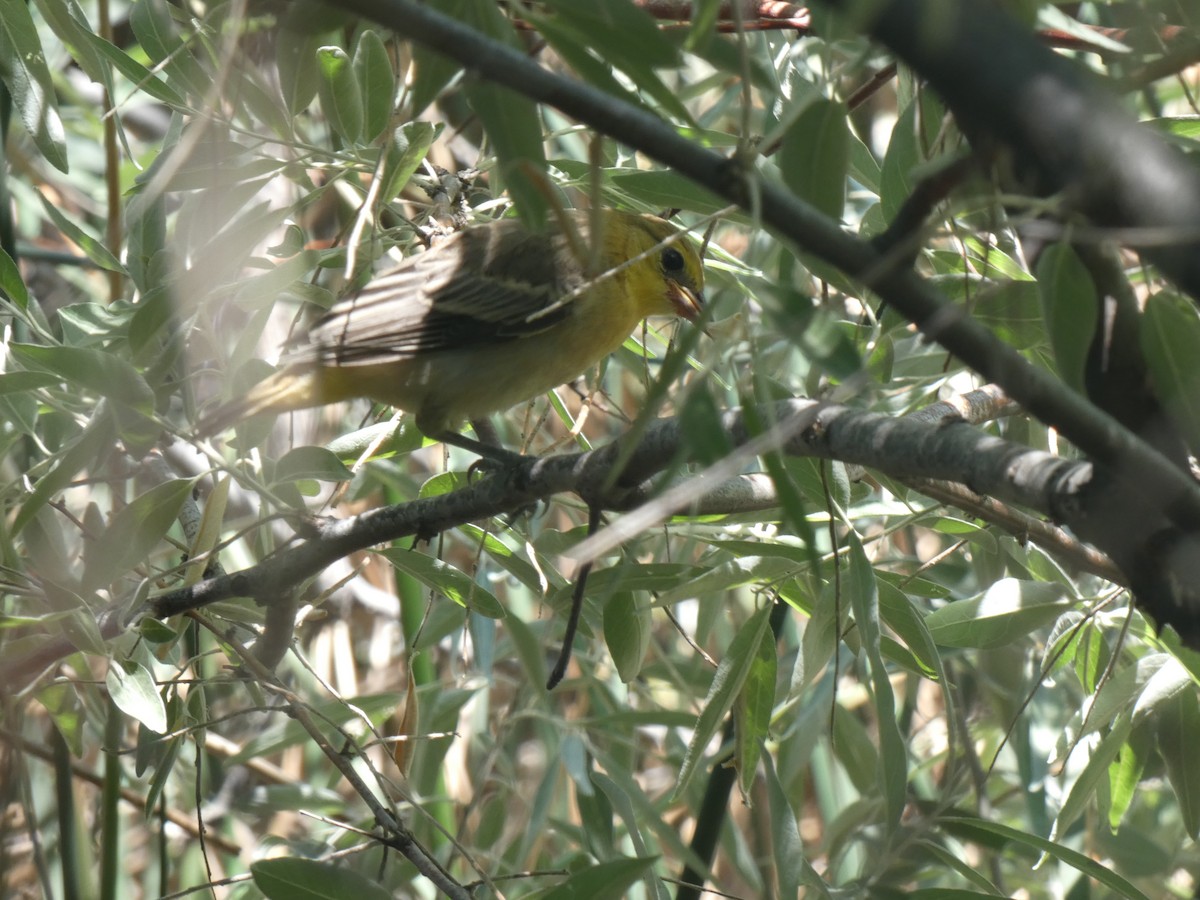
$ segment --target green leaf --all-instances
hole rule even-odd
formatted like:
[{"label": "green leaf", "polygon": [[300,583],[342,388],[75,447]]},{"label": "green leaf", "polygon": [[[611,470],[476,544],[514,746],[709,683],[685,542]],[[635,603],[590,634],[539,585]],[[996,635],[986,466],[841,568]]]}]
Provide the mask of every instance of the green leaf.
[{"label": "green leaf", "polygon": [[353,55],[353,70],[362,100],[363,120],[362,138],[367,141],[372,141],[388,127],[393,112],[396,87],[396,79],[386,47],[382,39],[373,27],[365,27],[360,34]]},{"label": "green leaf", "polygon": [[164,734],[167,730],[167,717],[165,705],[154,681],[153,675],[143,666],[132,660],[113,660],[109,665],[106,677],[106,686],[113,701],[120,710],[157,734]]},{"label": "green leaf", "polygon": [[1119,751],[1117,758],[1109,767],[1109,827],[1115,832],[1119,827],[1141,785],[1141,779],[1147,763],[1153,754],[1155,735],[1150,722],[1136,723],[1125,744]]},{"label": "green leaf", "polygon": [[111,78],[103,65],[102,59],[87,40],[88,35],[94,36],[86,16],[75,0],[36,0],[36,4],[42,17],[70,52],[72,57],[93,81],[104,84],[111,91]]},{"label": "green leaf", "polygon": [[856,626],[869,664],[879,739],[879,781],[885,804],[888,824],[892,829],[898,825],[904,808],[907,788],[908,770],[907,748],[896,719],[893,689],[880,649],[881,638],[878,590],[875,575],[857,534],[851,530],[848,536],[849,567],[844,587],[850,598]]},{"label": "green leaf", "polygon": [[1200,744],[1200,701],[1194,688],[1180,692],[1161,708],[1158,726],[1158,747],[1166,765],[1168,777],[1177,799],[1185,831],[1194,842],[1200,834],[1200,770],[1196,765],[1196,749]]},{"label": "green leaf", "polygon": [[387,158],[384,163],[382,200],[388,202],[400,194],[427,155],[435,139],[441,132],[441,124],[436,126],[425,122],[410,122],[397,129],[386,147]]},{"label": "green leaf", "polygon": [[113,418],[105,409],[99,408],[78,439],[70,443],[60,455],[49,472],[37,480],[33,490],[22,506],[13,523],[12,534],[17,534],[44,506],[54,496],[66,487],[80,470],[90,465],[102,456],[111,453],[115,432]]},{"label": "green leaf", "polygon": [[890,224],[912,192],[914,181],[913,171],[922,160],[917,139],[916,117],[919,103],[915,100],[906,106],[893,126],[880,173],[880,201],[885,221]]},{"label": "green leaf", "polygon": [[152,62],[157,64],[166,61],[182,47],[183,43],[179,30],[172,18],[164,0],[138,0],[130,11],[130,25],[141,47]]},{"label": "green leaf", "polygon": [[272,481],[276,482],[297,481],[307,479],[332,482],[349,481],[354,477],[354,473],[340,460],[336,454],[325,448],[313,446],[304,446],[293,449],[280,458],[275,468]]},{"label": "green leaf", "polygon": [[399,569],[460,605],[488,618],[499,619],[506,617],[506,611],[494,595],[460,570],[444,561],[418,552],[394,548],[379,551],[381,555]]},{"label": "green leaf", "polygon": [[1038,289],[1050,342],[1059,374],[1068,385],[1080,393],[1085,393],[1084,377],[1087,358],[1099,318],[1099,306],[1091,275],[1070,245],[1059,242],[1046,248],[1038,260],[1036,269]]},{"label": "green leaf", "polygon": [[[276,45],[276,64],[279,70],[279,82],[286,108],[291,116],[297,116],[307,111],[318,90],[320,72],[314,61],[319,47],[324,43],[325,33],[303,27],[298,23],[286,23],[279,30]],[[303,16],[304,10],[298,5],[290,11],[289,16]]]},{"label": "green leaf", "polygon": [[[604,61],[622,70],[635,85],[638,95],[652,98],[672,117],[687,124],[693,120],[676,92],[665,84],[657,73],[656,68],[677,68],[682,60],[676,44],[665,38],[650,15],[627,0],[607,0],[603,3],[580,3],[575,0],[549,0],[548,5],[555,10],[556,18],[536,17],[535,24],[548,26],[547,37],[554,36],[554,46],[575,64],[580,63],[585,51],[595,53]],[[579,67],[581,75],[595,74],[595,67]],[[603,78],[598,87],[609,89],[612,84],[611,78]]]},{"label": "green leaf", "polygon": [[698,185],[693,181],[667,169],[651,169],[647,170],[626,170],[614,171],[610,179],[613,185],[642,203],[656,208],[679,208],[702,214],[712,214],[728,206],[728,201]]},{"label": "green leaf", "polygon": [[604,604],[603,617],[603,629],[606,644],[622,682],[631,683],[639,674],[652,634],[651,608],[648,604],[638,602],[637,595],[630,591],[622,591],[611,596]]},{"label": "green leaf", "polygon": [[348,144],[357,144],[362,140],[364,123],[364,104],[359,84],[350,58],[344,49],[334,46],[322,46],[317,50],[316,62],[320,76],[318,88],[322,108],[333,130]]},{"label": "green leaf", "polygon": [[108,522],[106,529],[85,546],[84,583],[95,587],[106,586],[132,567],[147,564],[151,555],[175,521],[183,504],[189,497],[194,483],[193,479],[177,479],[162,483],[148,490],[116,513]]},{"label": "green leaf", "polygon": [[850,135],[846,109],[843,104],[823,98],[817,98],[808,105],[786,132],[779,150],[777,161],[784,182],[797,195],[833,219],[840,221],[843,215],[849,158]]},{"label": "green leaf", "polygon": [[87,717],[81,705],[74,685],[64,682],[55,682],[45,686],[37,691],[36,697],[45,709],[75,757],[82,757],[84,752],[83,739]]},{"label": "green leaf", "polygon": [[90,260],[102,269],[121,274],[127,274],[124,267],[101,242],[69,219],[39,191],[38,196],[47,214],[64,235],[78,246]]},{"label": "green leaf", "polygon": [[1095,800],[1097,787],[1103,782],[1106,788],[1109,769],[1125,745],[1131,730],[1131,717],[1124,714],[1095,747],[1090,748],[1087,761],[1071,785],[1068,795],[1060,807],[1049,836],[1051,840],[1061,839],[1073,823]]},{"label": "green leaf", "polygon": [[939,820],[944,824],[960,829],[967,837],[987,843],[993,835],[1045,854],[1096,880],[1126,900],[1150,900],[1147,896],[1128,881],[1086,855],[1022,829],[983,819],[964,817],[946,817]]},{"label": "green leaf", "polygon": [[1159,397],[1192,447],[1200,447],[1200,356],[1196,353],[1200,344],[1200,318],[1189,300],[1169,292],[1160,292],[1149,297],[1145,305],[1141,335],[1142,349]]},{"label": "green leaf", "polygon": [[11,344],[12,355],[26,368],[52,373],[82,389],[97,392],[143,413],[152,413],[154,404],[154,392],[134,367],[114,353],[90,348],[25,344]]},{"label": "green leaf", "polygon": [[7,85],[13,106],[36,145],[48,162],[65,174],[68,170],[64,130],[57,108],[53,83],[36,27],[25,0],[0,0],[0,79]]},{"label": "green leaf", "polygon": [[705,749],[720,728],[723,720],[732,707],[757,660],[763,633],[769,631],[770,605],[765,605],[759,609],[739,628],[715,674],[688,746],[672,796],[675,800],[682,794],[697,769]]},{"label": "green leaf", "polygon": [[296,858],[278,858],[257,861],[250,866],[255,885],[270,900],[390,900],[392,893],[376,882],[347,867],[315,860]]},{"label": "green leaf", "polygon": [[670,68],[678,66],[682,62],[678,49],[662,35],[653,17],[627,0],[605,0],[599,3],[580,3],[575,0],[548,0],[547,4],[588,39],[588,43],[601,55],[623,68],[657,67]]},{"label": "green leaf", "polygon": [[565,881],[542,896],[542,900],[623,900],[632,886],[640,880],[652,867],[656,858],[625,858],[610,860],[574,873]]},{"label": "green leaf", "polygon": [[16,306],[22,310],[27,309],[29,302],[29,296],[18,267],[12,259],[4,250],[0,248],[0,291]]},{"label": "green leaf", "polygon": [[139,89],[144,91],[152,97],[163,102],[172,108],[180,108],[186,105],[185,97],[159,76],[132,58],[122,50],[99,36],[89,32],[84,32],[81,37],[93,50]]},{"label": "green leaf", "polygon": [[499,85],[473,79],[466,84],[466,94],[473,110],[479,117],[496,153],[498,173],[513,200],[522,219],[531,230],[539,229],[545,219],[546,199],[538,185],[546,178],[547,163],[545,158],[540,117],[536,105],[527,98]]},{"label": "green leaf", "polygon": [[[403,696],[396,693],[360,695],[353,698],[337,698],[310,703],[310,711],[326,735],[342,741],[345,733],[338,734],[333,730],[352,720],[361,720],[364,716],[374,724],[378,724],[395,711]],[[244,743],[239,751],[229,758],[228,764],[232,765],[270,756],[288,748],[300,745],[310,746],[312,738],[302,725],[293,719],[276,720],[264,731],[260,731]]]},{"label": "green leaf", "polygon": [[997,648],[1026,637],[1039,628],[1051,624],[1063,613],[1072,607],[1073,601],[1066,596],[1064,586],[1055,583],[1022,581],[1003,577],[979,597],[953,602],[926,616],[925,624],[934,641],[941,646],[954,647]]},{"label": "green leaf", "polygon": [[775,702],[778,651],[774,634],[768,627],[762,634],[745,680],[734,707],[735,723],[735,763],[743,795],[748,795],[753,785],[762,748],[769,735],[769,727]]}]

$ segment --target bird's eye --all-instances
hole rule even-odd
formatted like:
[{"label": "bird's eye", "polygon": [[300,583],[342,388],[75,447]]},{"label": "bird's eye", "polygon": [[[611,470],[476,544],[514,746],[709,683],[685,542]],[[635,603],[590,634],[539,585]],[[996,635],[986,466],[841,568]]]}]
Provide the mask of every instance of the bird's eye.
[{"label": "bird's eye", "polygon": [[671,273],[683,272],[685,266],[684,257],[676,248],[668,248],[663,251],[662,260],[664,271]]}]

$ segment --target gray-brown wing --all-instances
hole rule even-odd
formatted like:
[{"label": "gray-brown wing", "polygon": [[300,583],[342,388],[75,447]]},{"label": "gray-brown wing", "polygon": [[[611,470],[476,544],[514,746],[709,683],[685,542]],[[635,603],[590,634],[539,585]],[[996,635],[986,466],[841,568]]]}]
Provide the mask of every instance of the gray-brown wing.
[{"label": "gray-brown wing", "polygon": [[514,221],[465,230],[438,248],[406,259],[400,266],[372,280],[364,289],[336,304],[310,328],[308,346],[298,350],[293,358],[331,365],[379,364],[437,352],[514,339],[543,330],[572,314],[571,304],[554,307],[557,300],[580,284],[577,266],[569,266],[561,238],[549,234],[528,235]]}]

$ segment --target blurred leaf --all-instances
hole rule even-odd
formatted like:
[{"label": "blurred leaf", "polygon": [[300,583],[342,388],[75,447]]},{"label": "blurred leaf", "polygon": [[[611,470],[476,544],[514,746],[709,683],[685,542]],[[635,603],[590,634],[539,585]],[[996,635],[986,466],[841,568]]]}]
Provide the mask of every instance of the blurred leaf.
[{"label": "blurred leaf", "polygon": [[777,161],[785,184],[798,196],[826,215],[838,221],[842,220],[849,155],[850,134],[845,107],[840,103],[819,97],[807,106],[785,133],[779,149]]},{"label": "blurred leaf", "polygon": [[1055,820],[1049,836],[1051,840],[1061,839],[1073,823],[1095,801],[1095,794],[1098,786],[1108,787],[1108,776],[1110,768],[1119,753],[1124,749],[1131,730],[1131,718],[1123,715],[1114,727],[1105,734],[1098,743],[1084,751],[1085,744],[1075,750],[1076,753],[1087,752],[1087,761],[1073,782]]},{"label": "blurred leaf", "polygon": [[908,779],[908,749],[897,725],[893,689],[880,650],[881,634],[879,616],[879,596],[874,572],[856,533],[852,531],[847,535],[849,563],[844,589],[850,598],[855,623],[861,636],[862,645],[870,665],[871,679],[879,740],[879,783],[882,790],[887,816],[886,825],[892,829],[898,826],[904,808]]},{"label": "blurred leaf", "polygon": [[153,411],[154,393],[135,368],[114,353],[95,349],[60,346],[45,346],[29,344],[12,344],[11,349],[14,357],[28,368],[51,373],[84,390],[97,392],[147,414]]},{"label": "blurred leaf", "polygon": [[409,122],[396,129],[386,147],[387,156],[383,172],[384,186],[381,196],[385,203],[398,196],[425,159],[435,139],[441,132],[441,127],[422,122]]},{"label": "blurred leaf", "polygon": [[280,458],[275,468],[273,480],[277,482],[297,481],[305,479],[312,479],[329,482],[351,481],[355,474],[332,452],[324,447],[306,446],[293,449]]},{"label": "blurred leaf", "polygon": [[[547,5],[557,13],[557,21],[530,13],[534,24],[547,25],[556,38],[555,48],[574,61],[581,62],[585,48],[623,71],[635,85],[638,95],[652,98],[678,121],[691,122],[691,116],[675,94],[656,73],[657,68],[675,68],[682,62],[677,47],[662,35],[654,19],[646,12],[627,0],[607,0],[603,3],[579,3],[574,0],[549,0]],[[607,89],[606,79],[596,86]],[[579,49],[572,53],[572,43]]]},{"label": "blurred leaf", "polygon": [[655,862],[655,858],[626,858],[606,861],[576,872],[556,887],[543,895],[543,900],[624,900],[630,888],[648,872]]},{"label": "blurred leaf", "polygon": [[769,633],[770,605],[763,605],[737,631],[715,673],[677,778],[672,797],[677,799],[683,793],[700,762],[705,749],[717,733],[727,713],[731,709],[757,660],[763,633]]},{"label": "blurred leaf", "polygon": [[540,228],[545,219],[546,199],[537,184],[544,179],[547,166],[542,139],[540,117],[536,105],[525,97],[498,85],[475,79],[467,82],[466,93],[472,108],[479,117],[496,153],[498,174],[513,200],[522,219],[532,231]]},{"label": "blurred leaf", "polygon": [[941,821],[959,827],[965,835],[977,834],[986,841],[986,835],[995,835],[1021,846],[1030,847],[1039,853],[1044,853],[1072,868],[1093,878],[1127,900],[1150,900],[1128,881],[1084,854],[1026,831],[1003,824],[982,819],[951,816]]},{"label": "blurred leaf", "polygon": [[115,434],[112,419],[105,410],[99,409],[80,435],[75,440],[67,442],[48,472],[39,478],[13,521],[12,534],[17,534],[33,516],[37,514],[54,495],[65,488],[79,471],[104,454],[110,453]]},{"label": "blurred leaf", "polygon": [[442,560],[414,551],[391,548],[379,551],[380,555],[387,559],[399,569],[463,607],[490,618],[500,619],[505,617],[506,611],[494,595],[460,570]]},{"label": "blurred leaf", "polygon": [[151,556],[175,521],[183,504],[190,496],[194,482],[192,479],[176,479],[154,486],[115,513],[108,522],[106,530],[96,536],[85,547],[84,583],[96,588],[108,585],[128,570],[138,566],[148,567]]},{"label": "blurred leaf", "polygon": [[4,250],[0,248],[0,290],[13,303],[20,309],[25,309],[29,302],[29,296],[21,274],[16,264]]},{"label": "blurred leaf", "polygon": [[1195,764],[1195,750],[1200,744],[1200,703],[1194,684],[1188,690],[1179,692],[1161,708],[1158,724],[1158,748],[1166,764],[1167,774],[1177,799],[1186,833],[1194,841],[1200,834],[1200,773]]},{"label": "blurred leaf", "polygon": [[[319,722],[327,735],[340,743],[344,736],[333,730],[352,720],[360,721],[364,717],[373,723],[381,722],[397,708],[400,699],[394,692],[383,694],[365,695],[348,698],[324,699],[310,704],[310,711],[315,721]],[[294,746],[311,743],[311,737],[301,724],[293,719],[275,717],[269,726],[254,733],[227,762],[232,765],[275,754]]]},{"label": "blurred leaf", "polygon": [[36,697],[48,714],[74,756],[81,758],[84,752],[83,737],[87,717],[81,706],[74,686],[63,682],[54,682],[41,687],[37,692]]},{"label": "blurred leaf", "polygon": [[879,182],[879,195],[885,221],[890,225],[912,192],[915,183],[914,170],[923,161],[917,140],[916,117],[919,103],[913,101],[903,109],[893,126],[882,165]]},{"label": "blurred leaf", "polygon": [[165,0],[136,0],[130,11],[130,24],[138,40],[139,45],[147,54],[153,63],[161,63],[169,59],[183,44],[177,27],[172,19]]},{"label": "blurred leaf", "polygon": [[86,15],[75,0],[35,0],[38,11],[57,36],[70,51],[72,57],[93,81],[104,84],[111,91],[111,80],[100,56],[87,40],[94,35]]},{"label": "blurred leaf", "polygon": [[85,43],[99,56],[131,82],[154,98],[174,108],[186,106],[185,98],[159,76],[106,40],[90,32],[83,32],[81,35]]},{"label": "blurred leaf", "polygon": [[1200,344],[1200,319],[1190,301],[1171,292],[1160,292],[1148,297],[1143,314],[1142,349],[1158,395],[1192,448],[1200,446],[1200,356],[1196,353]]},{"label": "blurred leaf", "polygon": [[8,88],[12,104],[28,132],[47,161],[64,174],[68,171],[64,129],[57,108],[53,82],[36,28],[25,0],[0,0],[0,77]]},{"label": "blurred leaf", "polygon": [[251,866],[254,884],[270,900],[390,900],[392,893],[376,882],[343,865],[299,858],[277,858],[255,861]]},{"label": "blurred leaf", "polygon": [[[93,263],[105,270],[122,274],[128,274],[123,266],[100,241],[84,231],[80,226],[68,219],[62,211],[43,194],[39,191],[37,195],[41,201],[46,213],[67,238],[76,244]],[[19,0],[0,0],[0,2],[19,2]]]},{"label": "blurred leaf", "polygon": [[728,203],[722,198],[670,169],[614,171],[610,179],[615,186],[639,201],[658,208],[678,208],[701,214],[711,214],[727,207]]},{"label": "blurred leaf", "polygon": [[1057,242],[1044,249],[1038,259],[1037,266],[1038,287],[1050,341],[1059,374],[1068,385],[1081,393],[1086,393],[1084,380],[1086,363],[1099,318],[1099,306],[1091,275],[1070,245]]},{"label": "blurred leaf", "polygon": [[1155,735],[1150,723],[1144,722],[1134,725],[1124,746],[1120,748],[1116,759],[1110,764],[1108,772],[1110,800],[1108,824],[1114,832],[1118,829],[1130,808],[1138,789],[1145,767],[1153,752],[1155,740]]},{"label": "blurred leaf", "polygon": [[1060,584],[1021,581],[1011,578],[1004,578],[994,584],[980,597],[953,602],[926,616],[925,624],[934,641],[941,646],[992,648],[1003,646],[1030,635],[1036,629],[1049,625],[1073,605]]},{"label": "blurred leaf", "polygon": [[735,762],[743,795],[748,796],[757,775],[757,769],[763,745],[768,738],[771,718],[774,709],[777,672],[777,648],[774,634],[769,628],[763,632],[748,673],[734,705],[735,725]]},{"label": "blurred leaf", "polygon": [[317,93],[322,71],[315,63],[319,49],[325,42],[326,35],[320,31],[298,27],[297,19],[303,15],[303,8],[298,6],[290,11],[278,33],[276,44],[276,62],[279,72],[279,85],[283,94],[285,106],[291,116],[297,116],[307,110]]},{"label": "blurred leaf", "polygon": [[605,641],[622,682],[630,683],[638,676],[652,635],[651,607],[644,603],[639,603],[637,595],[630,591],[622,591],[611,596],[605,601],[603,611],[603,626]]}]

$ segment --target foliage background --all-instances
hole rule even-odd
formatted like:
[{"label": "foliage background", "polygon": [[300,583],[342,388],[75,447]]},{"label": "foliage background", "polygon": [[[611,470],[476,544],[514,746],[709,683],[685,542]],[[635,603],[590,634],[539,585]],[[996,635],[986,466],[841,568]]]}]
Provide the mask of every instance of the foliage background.
[{"label": "foliage background", "polygon": [[[240,426],[236,440],[197,437],[195,420],[261,373],[311,303],[326,305],[384,260],[419,250],[429,228],[450,229],[510,212],[538,222],[550,203],[670,210],[707,242],[709,337],[652,325],[583,382],[502,418],[506,442],[538,453],[603,445],[650,416],[679,416],[687,438],[661,479],[677,481],[730,453],[719,412],[804,395],[901,417],[982,381],[836,267],[758,227],[756,217],[628,148],[354,16],[308,3],[0,1],[0,71],[12,101],[5,156],[13,228],[2,263],[3,628],[3,890],[14,896],[433,896],[426,861],[477,896],[684,897],[706,838],[718,844],[708,883],[729,896],[1193,896],[1200,803],[1190,750],[1200,737],[1194,660],[1061,538],[1039,542],[976,503],[957,509],[890,472],[768,452],[742,469],[768,475],[769,501],[649,527],[603,556],[591,576],[573,667],[560,689],[542,688],[561,636],[587,510],[573,493],[545,505],[348,555],[296,592],[223,601],[166,621],[135,617],[148,597],[201,581],[210,550],[234,573],[307,536],[301,511],[340,516],[466,489],[469,463],[363,404]],[[694,19],[655,19],[628,3],[433,3],[489,37],[650,113],[693,142],[729,156],[863,238],[883,236],[912,196],[971,152],[938,96],[830,10],[747,10],[741,21],[701,3]],[[1049,250],[1032,266],[1018,230],[1067,210],[1068,199],[1037,197],[997,165],[970,171],[908,232],[919,273],[1067,390],[1082,390],[1097,310],[1088,270],[1069,250]],[[1159,39],[1195,16],[1179,3],[1026,4],[1013,12],[1082,65],[1114,80],[1129,111],[1193,154],[1195,59]],[[1154,269],[1127,252],[1117,258],[1125,284],[1148,304],[1145,355],[1182,431],[1190,429],[1200,324]],[[979,425],[1015,443],[1075,458],[1078,451],[1016,407]],[[297,623],[280,644],[256,637],[270,618]],[[1163,58],[1176,65],[1132,85],[1126,77]],[[245,653],[256,641],[259,654],[281,657],[274,677]],[[399,818],[379,840],[380,809]]]}]

